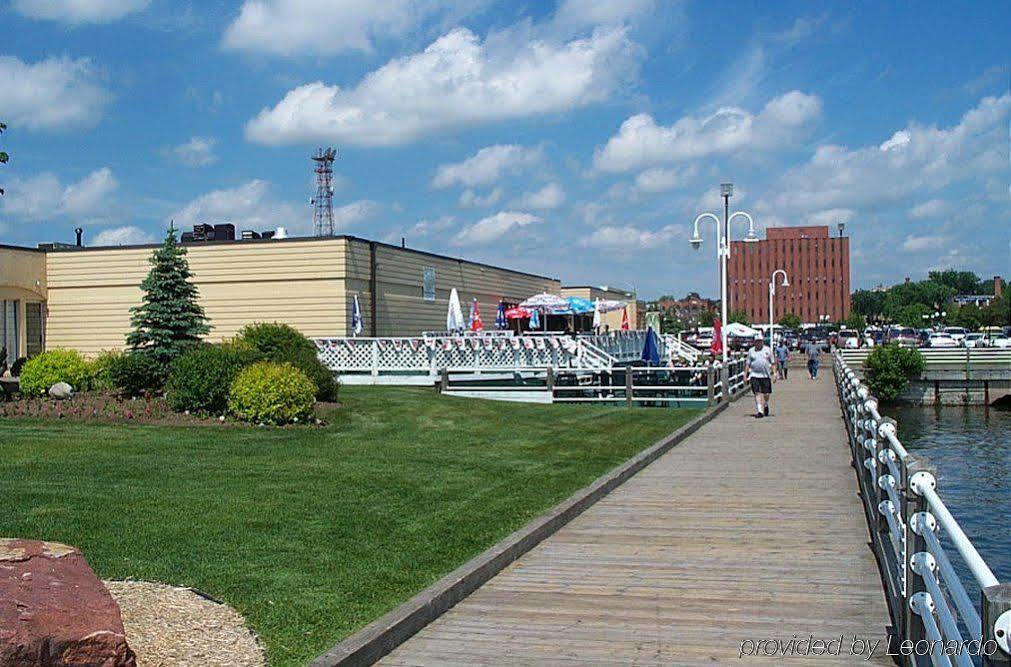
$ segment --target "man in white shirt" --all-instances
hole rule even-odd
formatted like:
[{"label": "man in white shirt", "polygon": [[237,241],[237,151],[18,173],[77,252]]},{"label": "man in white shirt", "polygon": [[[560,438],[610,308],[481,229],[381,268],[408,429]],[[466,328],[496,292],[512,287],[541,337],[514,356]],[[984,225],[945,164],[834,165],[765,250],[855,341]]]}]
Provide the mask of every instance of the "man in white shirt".
[{"label": "man in white shirt", "polygon": [[756,337],[753,348],[748,353],[746,365],[746,379],[749,383],[755,397],[756,407],[755,418],[762,418],[769,415],[769,402],[772,391],[772,384],[776,366],[775,358],[771,349],[764,346],[764,340]]}]

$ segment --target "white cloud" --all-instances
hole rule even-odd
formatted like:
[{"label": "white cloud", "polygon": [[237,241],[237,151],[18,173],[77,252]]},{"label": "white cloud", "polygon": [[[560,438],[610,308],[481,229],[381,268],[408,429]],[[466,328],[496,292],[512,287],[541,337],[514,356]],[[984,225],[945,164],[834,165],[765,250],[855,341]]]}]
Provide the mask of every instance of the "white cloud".
[{"label": "white cloud", "polygon": [[457,184],[469,186],[489,185],[496,182],[504,175],[518,173],[538,163],[542,158],[542,151],[538,148],[531,148],[513,144],[509,145],[495,145],[482,148],[473,155],[460,162],[440,165],[432,182],[432,187],[445,188]]},{"label": "white cloud", "polygon": [[951,209],[950,205],[944,200],[934,198],[916,205],[910,208],[908,214],[910,218],[918,220],[943,217],[949,213]]},{"label": "white cloud", "polygon": [[349,51],[372,52],[378,39],[402,37],[432,18],[454,23],[481,4],[473,0],[463,2],[444,0],[245,0],[238,16],[227,28],[223,41],[224,48],[283,56],[299,54],[332,55]]},{"label": "white cloud", "polygon": [[499,239],[516,229],[541,222],[541,218],[531,214],[511,211],[502,211],[493,215],[484,218],[473,224],[461,230],[452,243],[457,246],[486,244]]},{"label": "white cloud", "polygon": [[152,234],[135,226],[125,226],[106,229],[98,233],[88,245],[93,246],[106,246],[135,245],[153,243],[158,239]]},{"label": "white cloud", "polygon": [[838,223],[848,223],[855,217],[855,211],[850,209],[835,208],[815,212],[807,216],[806,224],[813,225],[826,225],[834,228]]},{"label": "white cloud", "polygon": [[522,208],[545,209],[554,209],[559,207],[565,202],[565,192],[559,184],[554,182],[546,185],[540,190],[526,193],[519,198],[516,205]]},{"label": "white cloud", "polygon": [[812,123],[821,114],[821,102],[818,97],[797,91],[791,91],[768,102],[758,115],[737,107],[723,107],[707,117],[685,116],[670,126],[658,125],[651,115],[643,113],[632,116],[624,121],[615,135],[602,147],[595,150],[594,163],[597,169],[610,172],[620,172],[647,166],[695,159],[716,154],[724,154],[746,150],[775,150],[803,136]]},{"label": "white cloud", "polygon": [[427,235],[447,230],[455,224],[455,218],[451,216],[442,216],[434,220],[430,220],[424,219],[419,221],[410,228],[409,232],[416,235]]},{"label": "white cloud", "polygon": [[574,33],[591,26],[617,26],[624,25],[641,18],[653,11],[656,5],[655,0],[564,0],[558,8],[552,21],[552,29],[565,33]]},{"label": "white cloud", "polygon": [[29,178],[15,178],[6,186],[7,194],[0,200],[6,213],[15,217],[45,221],[55,216],[86,219],[108,215],[112,204],[111,197],[118,188],[118,181],[107,167],[92,172],[79,181],[64,186],[56,175],[50,172],[45,172]]},{"label": "white cloud", "polygon": [[14,0],[12,6],[15,11],[29,18],[52,20],[73,24],[90,23],[105,23],[117,20],[129,14],[146,8],[150,0]]},{"label": "white cloud", "polygon": [[635,74],[640,49],[628,39],[624,28],[594,30],[591,36],[562,42],[536,37],[518,44],[514,33],[493,34],[483,40],[466,28],[455,28],[429,45],[423,52],[398,58],[367,74],[356,86],[346,89],[318,81],[293,88],[273,108],[265,108],[245,125],[247,139],[269,145],[286,145],[320,141],[372,146],[402,145],[426,135],[504,120],[566,111],[607,100]]},{"label": "white cloud", "polygon": [[945,241],[944,237],[925,235],[920,236],[914,235],[909,235],[904,240],[902,246],[905,251],[915,253],[935,249],[940,249]]},{"label": "white cloud", "polygon": [[650,168],[638,174],[635,179],[635,186],[638,191],[646,193],[653,193],[665,191],[673,189],[681,185],[687,180],[683,170],[670,169],[666,168]]},{"label": "white cloud", "polygon": [[51,58],[32,64],[26,63],[13,56],[0,56],[0,114],[12,129],[22,127],[32,130],[61,129],[91,127],[97,123],[110,96],[97,82],[97,77],[89,59]]},{"label": "white cloud", "polygon": [[[177,227],[184,228],[195,224],[231,222],[235,224],[238,232],[244,229],[267,230],[283,226],[292,234],[308,234],[313,231],[311,206],[278,199],[273,195],[271,183],[256,178],[237,187],[213,190],[192,200],[170,216],[175,222]],[[334,208],[335,229],[341,230],[374,215],[378,209],[378,204],[369,200],[361,200]]]},{"label": "white cloud", "polygon": [[497,187],[483,196],[478,195],[473,189],[468,189],[461,193],[457,204],[463,207],[486,207],[491,206],[499,202],[503,195],[503,190]]},{"label": "white cloud", "polygon": [[1007,169],[1007,125],[1011,102],[1011,92],[998,97],[988,97],[964,114],[958,123],[948,128],[940,128],[912,123],[880,144],[851,149],[837,145],[821,145],[809,160],[788,170],[778,185],[778,193],[762,203],[762,208],[781,214],[802,213],[812,210],[839,208],[866,210],[900,202],[917,192],[933,193],[951,184],[989,175]]},{"label": "white cloud", "polygon": [[668,225],[656,230],[648,230],[626,225],[613,226],[609,225],[597,228],[589,235],[579,240],[581,246],[620,252],[649,249],[668,244],[676,238],[684,234],[684,229],[679,225]]},{"label": "white cloud", "polygon": [[174,161],[188,167],[201,167],[210,165],[217,161],[218,157],[213,150],[218,140],[212,137],[202,137],[196,136],[181,144],[166,150],[164,154]]}]

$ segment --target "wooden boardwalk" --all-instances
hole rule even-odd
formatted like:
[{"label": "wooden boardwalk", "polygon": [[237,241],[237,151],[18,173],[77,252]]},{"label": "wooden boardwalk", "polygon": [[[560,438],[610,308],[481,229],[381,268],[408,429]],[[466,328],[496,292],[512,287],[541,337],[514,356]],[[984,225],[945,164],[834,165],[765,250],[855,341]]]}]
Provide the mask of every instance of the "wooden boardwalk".
[{"label": "wooden boardwalk", "polygon": [[[755,420],[750,396],[738,400],[729,409],[519,560],[386,657],[383,665],[500,665],[603,664],[684,665],[718,662],[781,664],[863,662],[868,658],[848,655],[854,637],[881,643],[869,664],[892,664],[884,654],[889,619],[876,562],[868,545],[868,536],[831,375],[812,382],[797,367],[791,380],[775,384],[772,418]],[[789,640],[845,638],[838,656],[740,657],[744,640]]]}]

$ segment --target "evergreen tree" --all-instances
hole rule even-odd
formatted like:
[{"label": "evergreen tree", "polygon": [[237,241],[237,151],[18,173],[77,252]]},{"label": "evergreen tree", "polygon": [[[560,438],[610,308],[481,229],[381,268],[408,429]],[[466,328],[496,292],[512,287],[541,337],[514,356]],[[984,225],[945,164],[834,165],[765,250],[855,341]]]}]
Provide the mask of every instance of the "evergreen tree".
[{"label": "evergreen tree", "polygon": [[178,244],[174,227],[170,226],[162,246],[154,251],[149,261],[153,267],[141,285],[144,295],[142,304],[131,309],[133,330],[127,335],[127,343],[134,350],[144,352],[166,367],[189,346],[199,341],[210,329],[202,307],[198,304],[198,291],[191,281],[192,275],[185,257],[186,249]]}]

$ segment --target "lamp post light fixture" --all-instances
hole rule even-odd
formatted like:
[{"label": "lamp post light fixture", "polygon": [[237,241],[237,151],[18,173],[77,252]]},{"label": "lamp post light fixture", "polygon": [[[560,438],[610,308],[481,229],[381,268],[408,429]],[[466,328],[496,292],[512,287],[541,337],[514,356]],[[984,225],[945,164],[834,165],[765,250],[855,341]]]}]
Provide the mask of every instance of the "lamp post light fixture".
[{"label": "lamp post light fixture", "polygon": [[730,252],[730,222],[740,216],[748,222],[748,230],[745,242],[757,242],[758,238],[755,232],[754,220],[748,213],[740,211],[729,214],[728,202],[733,190],[732,184],[726,183],[721,185],[721,193],[725,201],[725,216],[723,222],[713,213],[702,213],[695,219],[693,227],[693,235],[690,240],[692,247],[697,250],[701,248],[703,240],[699,231],[700,222],[707,220],[713,221],[717,230],[717,256],[720,272],[721,329],[722,359],[725,367],[728,360],[727,336],[728,302],[727,271]]},{"label": "lamp post light fixture", "polygon": [[774,322],[773,311],[774,297],[776,293],[776,276],[782,273],[782,281],[779,286],[786,287],[790,286],[786,270],[780,269],[776,269],[772,274],[769,284],[769,326],[770,346],[774,346],[774,339],[773,326]]},{"label": "lamp post light fixture", "polygon": [[837,227],[839,234],[840,239],[843,235],[844,229],[845,231],[846,223],[844,222],[838,222]]}]

